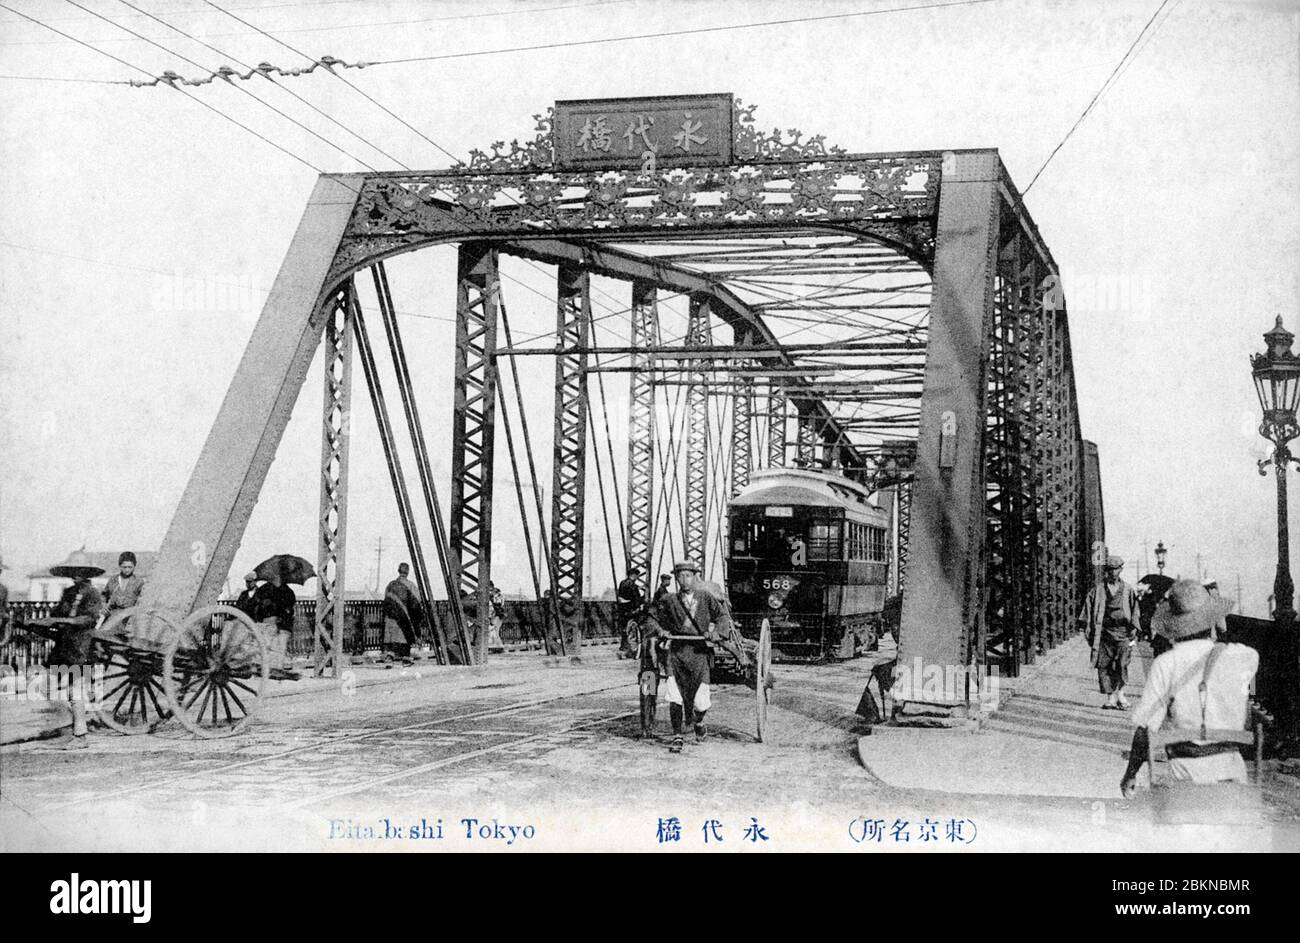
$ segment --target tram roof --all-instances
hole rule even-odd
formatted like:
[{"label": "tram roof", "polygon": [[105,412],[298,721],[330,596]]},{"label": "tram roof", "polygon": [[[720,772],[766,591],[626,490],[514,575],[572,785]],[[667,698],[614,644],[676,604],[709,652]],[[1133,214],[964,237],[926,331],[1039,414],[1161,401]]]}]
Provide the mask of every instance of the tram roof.
[{"label": "tram roof", "polygon": [[795,505],[804,506],[837,507],[853,506],[876,509],[869,500],[870,492],[864,487],[846,478],[821,472],[793,469],[764,469],[753,472],[749,485],[739,494],[731,499],[731,506]]}]

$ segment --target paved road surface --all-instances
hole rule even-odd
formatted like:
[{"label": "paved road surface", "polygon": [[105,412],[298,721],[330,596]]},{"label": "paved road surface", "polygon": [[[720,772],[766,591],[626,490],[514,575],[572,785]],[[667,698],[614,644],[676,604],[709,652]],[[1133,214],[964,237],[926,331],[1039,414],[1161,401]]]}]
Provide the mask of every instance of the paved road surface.
[{"label": "paved road surface", "polygon": [[[485,669],[355,669],[340,685],[304,684],[299,692],[267,699],[260,720],[244,735],[220,741],[193,740],[178,725],[141,738],[98,733],[88,751],[64,754],[27,743],[0,749],[0,817],[4,849],[457,850],[552,848],[703,849],[706,822],[717,821],[708,845],[726,850],[799,849],[929,852],[1021,848],[1132,850],[1159,847],[1268,847],[1280,842],[1279,816],[1252,833],[1155,829],[1143,807],[1113,799],[962,794],[932,780],[897,789],[862,766],[857,741],[869,730],[853,712],[870,669],[871,659],[822,666],[777,666],[770,743],[755,743],[753,693],[742,686],[717,688],[707,741],[675,756],[667,751],[667,711],[660,706],[659,739],[637,739],[637,695],[631,665],[600,652],[575,665],[546,663],[536,654],[506,656]],[[943,740],[923,731],[890,731],[877,737],[933,738],[929,749],[944,750]],[[675,818],[681,827],[679,841],[659,842]],[[865,822],[881,822],[877,841]]]}]

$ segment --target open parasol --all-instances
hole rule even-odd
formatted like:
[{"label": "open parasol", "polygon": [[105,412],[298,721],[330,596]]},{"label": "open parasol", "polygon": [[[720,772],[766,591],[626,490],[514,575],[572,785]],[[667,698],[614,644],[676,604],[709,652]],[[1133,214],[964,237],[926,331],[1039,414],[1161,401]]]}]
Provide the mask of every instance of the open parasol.
[{"label": "open parasol", "polygon": [[258,579],[270,580],[277,572],[285,583],[301,585],[317,575],[313,567],[306,559],[290,554],[277,554],[261,562],[255,567],[254,572]]}]

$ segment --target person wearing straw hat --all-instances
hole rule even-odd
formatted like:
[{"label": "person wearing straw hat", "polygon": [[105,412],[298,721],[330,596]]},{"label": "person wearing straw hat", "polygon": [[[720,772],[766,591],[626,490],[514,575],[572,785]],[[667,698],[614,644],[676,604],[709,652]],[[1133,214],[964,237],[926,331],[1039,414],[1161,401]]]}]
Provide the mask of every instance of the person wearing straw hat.
[{"label": "person wearing straw hat", "polygon": [[709,685],[712,656],[707,643],[726,638],[733,627],[725,605],[713,595],[700,589],[700,565],[692,560],[683,560],[673,567],[679,590],[666,596],[647,613],[645,633],[662,637],[681,636],[698,637],[698,642],[693,639],[673,641],[670,648],[665,693],[674,737],[669,751],[682,753],[684,724],[693,717],[696,742],[702,742],[706,737],[705,716],[711,705]]},{"label": "person wearing straw hat", "polygon": [[[1133,715],[1135,728],[1128,765],[1121,781],[1121,794],[1128,798],[1134,794],[1136,776],[1149,754],[1150,735],[1169,722],[1174,729],[1209,731],[1245,729],[1248,714],[1250,685],[1259,665],[1258,651],[1246,645],[1214,641],[1212,635],[1216,623],[1227,611],[1228,601],[1212,597],[1201,584],[1191,579],[1175,582],[1153,618],[1153,629],[1172,641],[1173,648],[1155,659],[1147,676],[1144,693]],[[1208,736],[1167,745],[1172,779],[1203,783],[1246,780],[1246,767],[1237,743],[1211,741]]]},{"label": "person wearing straw hat", "polygon": [[73,736],[62,743],[63,748],[80,749],[87,746],[86,692],[81,672],[83,666],[93,664],[93,632],[103,608],[101,593],[89,582],[92,578],[103,574],[103,569],[94,565],[83,549],[74,552],[63,563],[50,567],[51,576],[71,579],[74,583],[64,590],[52,613],[52,619],[63,628],[51,658],[52,667],[72,669],[72,682],[69,686],[69,704],[73,718]]},{"label": "person wearing straw hat", "polygon": [[1090,590],[1078,618],[1091,650],[1091,663],[1097,670],[1100,693],[1108,695],[1102,709],[1127,710],[1129,703],[1122,692],[1127,682],[1128,667],[1140,628],[1140,611],[1135,591],[1120,578],[1125,561],[1119,556],[1109,556],[1104,567],[1105,579]]}]

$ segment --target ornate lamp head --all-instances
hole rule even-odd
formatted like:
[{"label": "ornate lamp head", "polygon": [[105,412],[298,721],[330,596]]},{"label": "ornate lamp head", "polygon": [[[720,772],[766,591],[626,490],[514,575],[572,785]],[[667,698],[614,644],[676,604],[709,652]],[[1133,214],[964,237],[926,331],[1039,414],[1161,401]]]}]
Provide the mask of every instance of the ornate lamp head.
[{"label": "ornate lamp head", "polygon": [[1267,345],[1266,352],[1252,356],[1251,361],[1253,377],[1263,413],[1263,421],[1260,428],[1261,435],[1275,442],[1283,444],[1300,434],[1297,424],[1297,407],[1300,402],[1300,360],[1290,348],[1295,336],[1283,327],[1280,314],[1273,329],[1263,335]]}]

